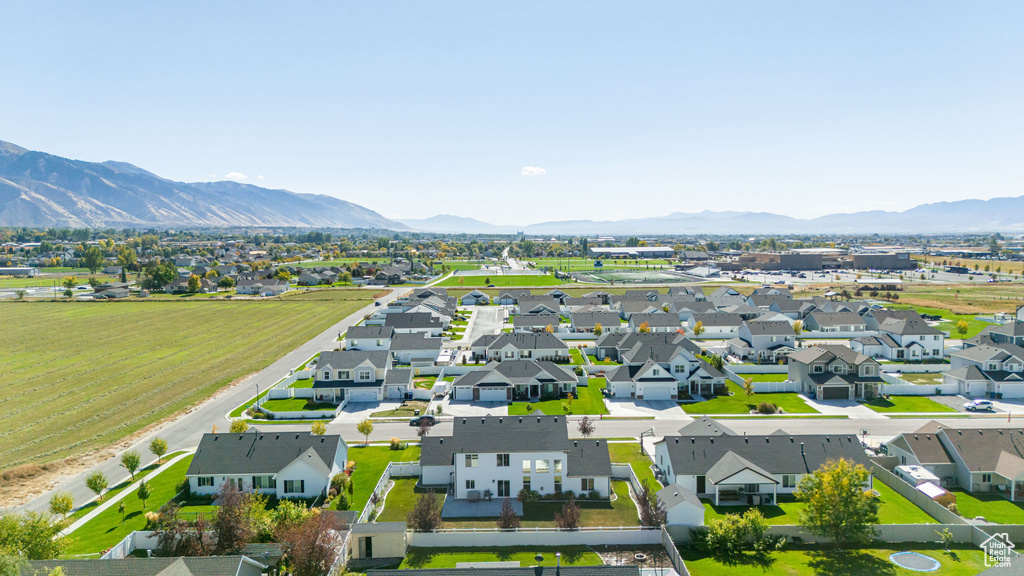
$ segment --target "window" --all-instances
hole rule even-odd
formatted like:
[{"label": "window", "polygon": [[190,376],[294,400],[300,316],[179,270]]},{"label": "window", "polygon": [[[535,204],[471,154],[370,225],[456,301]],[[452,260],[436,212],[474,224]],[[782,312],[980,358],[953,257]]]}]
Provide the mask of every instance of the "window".
[{"label": "window", "polygon": [[562,477],[557,475],[554,479],[554,490],[556,493],[562,491]]},{"label": "window", "polygon": [[594,491],[594,478],[581,478],[581,491]]},{"label": "window", "polygon": [[535,467],[535,471],[538,473],[549,473],[549,460],[536,460]]},{"label": "window", "polygon": [[510,459],[509,454],[497,454],[496,461],[497,459],[496,465],[499,467],[508,467],[510,464]]},{"label": "window", "polygon": [[992,475],[990,474],[982,474],[981,482],[986,483],[990,483],[992,480]]},{"label": "window", "polygon": [[239,491],[243,491],[244,489],[243,479],[241,478],[237,478],[236,481],[237,488]]},{"label": "window", "polygon": [[796,488],[796,475],[786,474],[788,475],[783,475],[783,481],[782,483],[784,488]]},{"label": "window", "polygon": [[498,497],[510,497],[511,495],[510,480],[498,480],[497,483]]},{"label": "window", "polygon": [[479,454],[465,454],[465,468],[474,468],[478,467],[479,462],[478,464]]},{"label": "window", "polygon": [[868,376],[870,376],[874,374],[874,367],[869,365],[867,365],[863,367],[862,371],[863,375]]},{"label": "window", "polygon": [[683,373],[687,371],[685,366],[681,365],[676,365],[673,370],[677,373]]},{"label": "window", "polygon": [[655,376],[659,376],[660,374],[660,370],[656,368],[652,370],[652,375]]},{"label": "window", "polygon": [[744,492],[749,493],[755,493],[759,492],[759,485],[757,484],[745,484],[744,487]]},{"label": "window", "polygon": [[843,374],[845,371],[845,366],[841,364],[837,364],[832,366],[832,371],[835,373],[839,374]]},{"label": "window", "polygon": [[812,368],[812,373],[821,373],[824,371],[824,367],[821,365],[814,365]]},{"label": "window", "polygon": [[559,474],[562,473],[563,469],[563,461],[559,460],[555,460],[554,463],[554,472]]},{"label": "window", "polygon": [[514,351],[505,351],[504,353],[504,357],[507,358],[514,358]]},{"label": "window", "polygon": [[323,379],[326,380],[330,380],[330,376],[331,374],[330,370],[324,370],[323,375]]},{"label": "window", "polygon": [[371,372],[367,370],[360,370],[358,374],[359,374],[359,380],[366,381],[371,379]]},{"label": "window", "polygon": [[358,340],[350,340],[349,342],[352,348],[356,348],[358,345]]},{"label": "window", "polygon": [[376,341],[376,345],[379,346],[383,346],[384,341],[383,339],[379,339]]},{"label": "window", "polygon": [[465,485],[466,483],[466,488],[467,490],[471,490],[475,489],[475,480],[466,480]]},{"label": "window", "polygon": [[523,460],[522,465],[522,469],[523,473],[527,473],[531,472],[531,461],[529,460]]},{"label": "window", "polygon": [[214,484],[214,479],[211,475],[211,477],[197,477],[197,485],[201,487],[208,486],[212,487]]},{"label": "window", "polygon": [[284,480],[284,494],[293,494],[304,493],[304,480]]},{"label": "window", "polygon": [[527,491],[531,491],[531,478],[528,476],[524,476],[523,479],[523,489]]},{"label": "window", "polygon": [[986,370],[997,370],[998,368],[998,364],[996,363],[988,363],[986,367]]}]

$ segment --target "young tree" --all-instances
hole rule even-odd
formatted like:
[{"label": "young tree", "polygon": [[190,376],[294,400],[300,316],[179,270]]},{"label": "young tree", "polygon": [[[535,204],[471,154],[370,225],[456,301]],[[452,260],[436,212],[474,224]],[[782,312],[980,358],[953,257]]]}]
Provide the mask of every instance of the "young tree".
[{"label": "young tree", "polygon": [[85,481],[86,486],[97,495],[97,496],[102,501],[102,494],[108,486],[108,479],[102,472],[96,471],[88,476]]},{"label": "young tree", "polygon": [[133,450],[131,450],[123,453],[121,457],[121,466],[128,470],[131,476],[132,481],[134,482],[134,474],[139,468],[141,462],[141,458],[138,452]]},{"label": "young tree", "polygon": [[442,524],[441,512],[441,508],[432,489],[425,494],[423,494],[418,498],[413,510],[408,513],[407,518],[408,525],[416,532],[432,532],[441,528]]},{"label": "young tree", "polygon": [[839,547],[868,541],[874,536],[873,525],[878,523],[878,500],[866,489],[871,475],[865,467],[845,459],[828,461],[812,474],[802,477],[795,496],[806,505],[800,515],[801,524],[811,533],[831,538],[835,546]]},{"label": "young tree", "polygon": [[955,331],[959,334],[961,339],[964,339],[970,328],[968,323],[965,319],[961,319],[956,323],[955,327]]},{"label": "young tree", "polygon": [[199,292],[201,287],[200,279],[196,274],[191,274],[188,280],[187,289],[189,294],[195,294]]},{"label": "young tree", "polygon": [[0,554],[6,551],[20,553],[26,560],[44,560],[56,558],[61,555],[64,549],[64,539],[59,536],[65,525],[64,521],[58,520],[47,514],[29,512],[24,514],[6,513],[0,513]]},{"label": "young tree", "polygon": [[589,438],[593,434],[595,430],[595,426],[593,421],[585,414],[578,423],[578,430],[584,438]]},{"label": "young tree", "polygon": [[561,512],[556,512],[554,518],[556,526],[561,529],[572,530],[578,529],[581,521],[581,508],[575,501],[574,497],[570,495],[563,506]]},{"label": "young tree", "polygon": [[368,437],[373,431],[374,427],[373,422],[368,418],[366,418],[357,424],[357,431],[364,436],[365,443],[368,444]]},{"label": "young tree", "polygon": [[799,336],[802,332],[804,328],[804,324],[802,320],[798,320],[793,323],[793,328],[795,335]]},{"label": "young tree", "polygon": [[520,517],[516,514],[510,499],[506,498],[503,502],[500,510],[498,519],[496,523],[497,527],[501,529],[512,529],[519,528],[521,524]]},{"label": "young tree", "polygon": [[123,524],[125,521],[126,505],[123,499],[118,502],[118,512],[122,518],[121,523]]},{"label": "young tree", "polygon": [[73,508],[74,502],[72,495],[66,492],[57,492],[52,495],[49,501],[49,510],[51,514],[61,516],[62,520],[66,518]]},{"label": "young tree", "polygon": [[239,419],[237,420],[233,420],[230,425],[229,430],[230,433],[243,433],[247,431],[249,427],[247,422],[243,420]]},{"label": "young tree", "polygon": [[20,289],[16,291],[16,299],[19,300],[23,300],[26,295],[27,295],[27,291]]},{"label": "young tree", "polygon": [[705,328],[702,321],[698,321],[695,325],[692,330],[694,337],[698,337],[705,332]]},{"label": "young tree", "polygon": [[69,276],[65,278],[63,282],[62,281],[62,286],[68,289],[73,289],[78,283],[78,279],[74,276]]},{"label": "young tree", "polygon": [[311,429],[311,435],[322,436],[326,434],[326,425],[323,421],[312,422]]},{"label": "young tree", "polygon": [[745,377],[744,379],[743,390],[748,399],[748,402],[754,397],[755,391],[753,384],[753,377]]},{"label": "young tree", "polygon": [[311,515],[300,525],[285,531],[279,540],[285,544],[291,566],[291,571],[294,576],[326,576],[336,561],[341,545],[338,538],[338,525],[333,515],[320,512]]},{"label": "young tree", "polygon": [[137,497],[142,501],[143,507],[144,511],[146,507],[146,500],[152,495],[151,488],[148,482],[144,480],[139,483],[137,491]]},{"label": "young tree", "polygon": [[166,440],[158,437],[155,437],[151,442],[149,446],[150,451],[157,457],[159,463],[163,463],[163,456],[166,454],[168,446]]},{"label": "young tree", "polygon": [[645,322],[641,323],[637,330],[640,333],[650,333],[651,331],[650,327],[648,322]]},{"label": "young tree", "polygon": [[231,277],[227,276],[222,276],[218,281],[218,285],[220,288],[229,289],[234,287],[236,283]]},{"label": "young tree", "polygon": [[417,432],[417,436],[422,439],[428,435],[430,430],[430,425],[425,421],[421,421],[418,428]]},{"label": "young tree", "polygon": [[572,412],[572,403],[575,399],[575,395],[570,392],[566,394],[566,401],[568,405],[568,409],[567,411],[570,415]]},{"label": "young tree", "polygon": [[69,299],[73,297],[74,293],[71,289],[64,289],[63,294],[66,298],[70,298]]},{"label": "young tree", "polygon": [[249,508],[247,496],[241,492],[234,482],[229,481],[222,484],[215,500],[218,509],[214,526],[217,536],[215,554],[221,555],[238,553],[245,546],[250,543],[254,535],[248,512]]},{"label": "young tree", "polygon": [[601,323],[595,323],[594,329],[593,332],[596,336],[601,336],[603,333],[603,327]]},{"label": "young tree", "polygon": [[639,510],[641,525],[652,527],[663,526],[667,520],[667,511],[662,503],[658,501],[656,493],[652,491],[647,480],[643,480],[640,494],[637,494],[637,503]]}]

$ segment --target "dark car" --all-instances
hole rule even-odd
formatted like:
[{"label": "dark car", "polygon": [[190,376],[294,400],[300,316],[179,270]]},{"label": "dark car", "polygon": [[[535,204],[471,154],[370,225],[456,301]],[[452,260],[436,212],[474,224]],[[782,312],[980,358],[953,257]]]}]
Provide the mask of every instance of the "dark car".
[{"label": "dark car", "polygon": [[378,307],[382,305],[380,301],[375,301],[374,305]]},{"label": "dark car", "polygon": [[421,425],[432,426],[436,424],[436,419],[434,416],[426,415],[410,418],[410,426],[419,426]]},{"label": "dark car", "polygon": [[489,288],[493,288],[496,286],[493,284],[488,284],[487,287]]}]

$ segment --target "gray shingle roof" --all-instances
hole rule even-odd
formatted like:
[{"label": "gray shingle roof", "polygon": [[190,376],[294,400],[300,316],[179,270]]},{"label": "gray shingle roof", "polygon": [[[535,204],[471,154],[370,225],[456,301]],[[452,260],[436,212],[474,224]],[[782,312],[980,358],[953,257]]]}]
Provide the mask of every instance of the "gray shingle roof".
[{"label": "gray shingle roof", "polygon": [[375,368],[383,368],[387,366],[390,356],[388,351],[383,350],[367,351],[345,350],[322,351],[315,366],[319,372],[325,369],[340,370],[351,370],[368,360]]},{"label": "gray shingle roof", "polygon": [[784,321],[747,321],[746,325],[752,336],[769,336],[773,335],[794,336],[794,331],[792,325]]},{"label": "gray shingle roof", "polygon": [[1024,429],[1007,428],[991,429],[951,428],[945,427],[943,431],[953,448],[964,462],[970,471],[977,472],[990,472],[995,471],[1004,453],[1016,458],[1024,458]]},{"label": "gray shingle roof", "polygon": [[581,313],[577,312],[571,314],[571,322],[574,327],[592,328],[599,323],[603,326],[612,326],[616,327],[620,326],[620,318],[618,314],[614,312],[597,312]]},{"label": "gray shingle roof", "polygon": [[413,333],[403,333],[395,334],[391,341],[390,350],[394,351],[409,350],[440,350],[442,343],[442,338],[428,338],[424,332],[415,332]]},{"label": "gray shingle roof", "polygon": [[34,561],[30,562],[25,574],[48,573],[57,567],[62,567],[66,576],[152,576],[173,574],[178,575],[209,576],[235,576],[243,563],[249,563],[263,570],[267,567],[244,556],[233,556],[129,558],[105,560],[93,559],[62,559]]},{"label": "gray shingle roof", "polygon": [[535,350],[539,349],[546,350],[550,349],[561,350],[568,350],[567,345],[553,334],[543,333],[528,333],[515,332],[511,333],[504,333],[498,336],[488,347],[488,349],[500,349],[510,345],[520,350]]},{"label": "gray shingle roof", "polygon": [[347,330],[345,336],[346,339],[388,339],[395,335],[394,327],[386,326],[370,326],[362,325],[352,327]]},{"label": "gray shingle roof", "polygon": [[829,459],[847,458],[857,463],[867,464],[867,458],[860,442],[854,435],[790,435],[783,433],[761,436],[667,436],[657,444],[664,443],[668,450],[673,472],[678,475],[706,475],[727,453],[731,452],[768,472],[775,474],[796,474],[813,472]]},{"label": "gray shingle roof", "polygon": [[249,474],[275,474],[297,459],[302,459],[319,470],[326,467],[327,473],[333,465],[337,449],[343,442],[340,435],[315,436],[307,432],[247,432],[242,434],[204,434],[187,471],[186,475]]},{"label": "gray shingle roof", "polygon": [[647,323],[649,327],[653,328],[658,327],[669,327],[678,328],[682,326],[677,315],[662,312],[660,313],[636,313],[631,316],[630,321],[633,326],[639,326],[644,323]]},{"label": "gray shingle roof", "polygon": [[432,314],[424,312],[417,312],[413,313],[386,314],[384,322],[386,326],[409,329],[420,328],[436,328],[442,326],[440,320],[434,318]]},{"label": "gray shingle roof", "polygon": [[689,503],[702,508],[704,506],[694,492],[677,484],[673,483],[657,492],[657,498],[658,502],[664,505],[666,509],[670,509],[682,503]]}]

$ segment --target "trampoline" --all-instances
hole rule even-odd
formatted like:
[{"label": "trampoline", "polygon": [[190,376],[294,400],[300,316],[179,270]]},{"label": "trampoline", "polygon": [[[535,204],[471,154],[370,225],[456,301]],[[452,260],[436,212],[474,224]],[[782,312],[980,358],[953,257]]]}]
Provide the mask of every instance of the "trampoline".
[{"label": "trampoline", "polygon": [[905,569],[922,572],[931,572],[937,570],[940,566],[940,562],[931,557],[915,552],[899,552],[890,555],[889,559],[895,564]]}]

